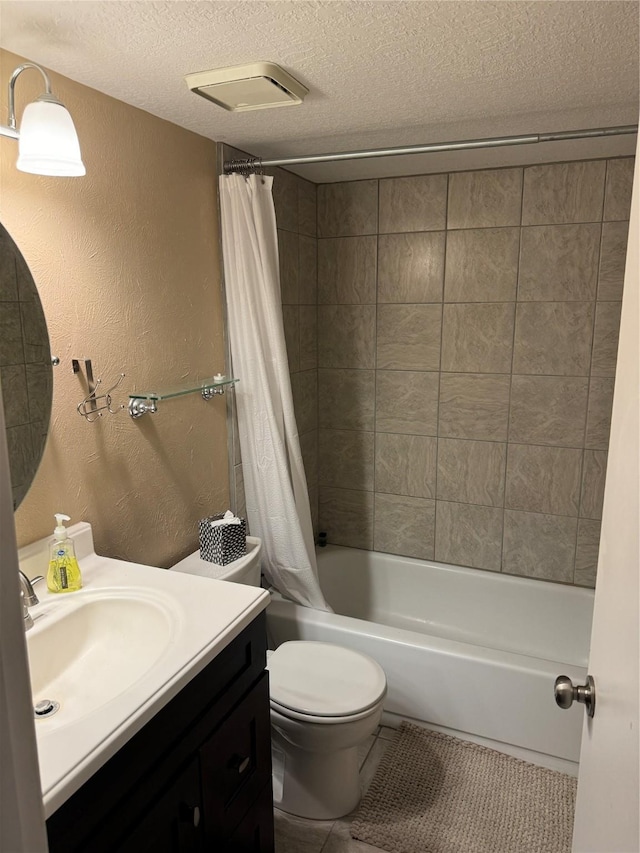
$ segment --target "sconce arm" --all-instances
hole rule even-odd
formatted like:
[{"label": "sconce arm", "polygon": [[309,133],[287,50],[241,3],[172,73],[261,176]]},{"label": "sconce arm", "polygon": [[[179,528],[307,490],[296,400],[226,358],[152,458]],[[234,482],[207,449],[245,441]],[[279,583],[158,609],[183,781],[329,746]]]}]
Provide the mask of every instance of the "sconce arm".
[{"label": "sconce arm", "polygon": [[[27,62],[17,67],[12,74],[9,83],[8,106],[8,123],[7,128],[2,128],[4,132],[3,135],[18,137],[18,133],[16,127],[15,102],[15,84],[18,77],[22,72],[30,68],[35,69],[40,72],[44,79],[45,85],[45,97],[48,101],[52,96],[50,78],[44,69],[38,65],[34,63]],[[7,129],[14,133],[6,133]]]}]

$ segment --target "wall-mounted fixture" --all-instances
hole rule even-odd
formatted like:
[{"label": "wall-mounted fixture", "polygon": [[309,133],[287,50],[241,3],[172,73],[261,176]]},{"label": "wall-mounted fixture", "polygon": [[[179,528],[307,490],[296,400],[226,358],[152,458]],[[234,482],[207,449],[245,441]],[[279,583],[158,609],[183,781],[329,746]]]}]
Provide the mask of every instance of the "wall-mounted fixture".
[{"label": "wall-mounted fixture", "polygon": [[[112,401],[111,394],[121,383],[126,373],[121,373],[118,379],[108,390],[101,394],[96,393],[102,382],[101,378],[94,379],[91,359],[84,358],[84,364],[87,386],[89,393],[77,406],[77,412],[90,423],[102,417],[105,411],[114,415],[118,410],[112,408]],[[75,374],[82,373],[81,359],[72,359],[72,369]],[[119,408],[124,410],[124,403]]]},{"label": "wall-mounted fixture", "polygon": [[[52,94],[50,80],[44,69],[33,63],[24,63],[14,70],[10,78],[8,100],[8,126],[0,126],[0,134],[18,140],[19,150],[17,168],[22,171],[34,174],[54,176],[82,176],[87,173],[82,161],[77,134],[70,114],[61,102]],[[17,128],[15,110],[15,86],[18,76],[30,67],[42,73],[45,83],[45,92],[35,101],[25,106],[19,131]]]},{"label": "wall-mounted fixture", "polygon": [[268,62],[258,62],[247,65],[237,66],[190,74],[185,77],[188,87],[195,93],[230,111],[245,111],[300,104],[309,90],[278,65]]},{"label": "wall-mounted fixture", "polygon": [[221,374],[217,374],[211,378],[189,382],[183,385],[171,388],[158,392],[134,392],[129,394],[130,399],[128,408],[130,416],[135,419],[139,418],[148,413],[155,413],[158,409],[158,402],[199,392],[204,400],[210,400],[219,395],[225,394],[225,390],[232,390],[234,386],[239,380]]}]

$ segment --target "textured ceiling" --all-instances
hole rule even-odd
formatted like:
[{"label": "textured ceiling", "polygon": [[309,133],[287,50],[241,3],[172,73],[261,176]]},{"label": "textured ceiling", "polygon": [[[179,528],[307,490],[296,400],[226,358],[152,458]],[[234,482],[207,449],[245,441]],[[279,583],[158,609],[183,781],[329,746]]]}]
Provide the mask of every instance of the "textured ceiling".
[{"label": "textured ceiling", "polygon": [[[202,2],[195,0],[180,2],[77,2],[1,0],[0,39],[2,46],[85,84],[205,136],[268,157],[597,126],[638,123],[638,2],[559,0],[505,0],[370,2],[363,0],[344,2]],[[254,61],[267,60],[281,64],[311,90],[303,106],[236,114],[228,113],[189,92],[183,79],[186,73]],[[299,173],[317,181],[402,173],[633,152],[632,136],[612,141],[553,144],[481,153],[396,158],[352,164],[299,167]]]}]

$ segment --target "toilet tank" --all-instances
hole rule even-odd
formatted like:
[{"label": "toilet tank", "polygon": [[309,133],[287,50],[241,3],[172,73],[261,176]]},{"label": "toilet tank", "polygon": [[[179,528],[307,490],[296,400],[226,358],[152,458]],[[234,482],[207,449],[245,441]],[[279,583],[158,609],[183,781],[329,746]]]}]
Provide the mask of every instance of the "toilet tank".
[{"label": "toilet tank", "polygon": [[262,542],[258,537],[246,536],[246,554],[238,559],[224,566],[215,564],[201,559],[198,551],[185,558],[172,567],[172,570],[222,580],[260,587]]}]

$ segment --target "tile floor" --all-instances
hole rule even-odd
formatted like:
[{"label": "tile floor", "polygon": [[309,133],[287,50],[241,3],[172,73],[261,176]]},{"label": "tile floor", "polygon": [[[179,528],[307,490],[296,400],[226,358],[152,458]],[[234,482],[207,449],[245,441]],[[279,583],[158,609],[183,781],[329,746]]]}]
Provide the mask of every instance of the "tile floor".
[{"label": "tile floor", "polygon": [[[276,809],[275,814],[275,853],[385,853],[380,848],[352,839],[349,833],[350,824],[355,812],[335,821],[323,821],[309,820],[289,815]],[[392,728],[381,727],[362,745],[360,755],[360,772],[363,791],[366,791],[389,741],[395,732]]]}]

